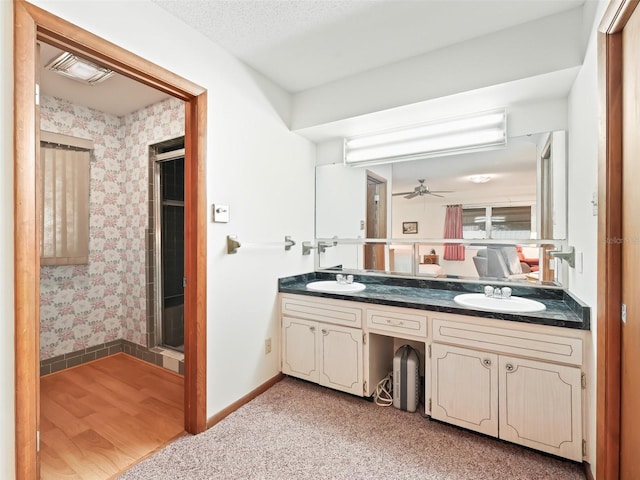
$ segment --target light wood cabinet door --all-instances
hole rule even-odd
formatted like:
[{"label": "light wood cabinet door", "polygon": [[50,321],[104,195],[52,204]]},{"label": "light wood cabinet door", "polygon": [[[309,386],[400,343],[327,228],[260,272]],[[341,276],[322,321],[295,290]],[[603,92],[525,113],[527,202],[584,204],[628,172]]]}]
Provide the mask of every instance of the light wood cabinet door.
[{"label": "light wood cabinet door", "polygon": [[298,319],[287,317],[283,317],[282,322],[282,369],[283,373],[299,378],[318,383],[319,378],[319,357],[317,335],[318,337],[318,323],[311,321]]},{"label": "light wood cabinet door", "polygon": [[363,395],[363,371],[362,367],[363,343],[362,330],[327,324],[319,324],[320,331],[318,336],[320,356],[319,375],[319,383],[326,386],[339,390],[361,396]]},{"label": "light wood cabinet door", "polygon": [[498,355],[446,345],[433,343],[431,363],[432,367],[432,397],[431,414],[434,418],[492,436],[498,436]]},{"label": "light wood cabinet door", "polygon": [[581,407],[582,403],[581,372],[579,368],[504,356],[500,356],[499,363],[500,392],[499,399],[500,423],[500,438],[536,449],[578,461],[582,461],[582,436]]}]

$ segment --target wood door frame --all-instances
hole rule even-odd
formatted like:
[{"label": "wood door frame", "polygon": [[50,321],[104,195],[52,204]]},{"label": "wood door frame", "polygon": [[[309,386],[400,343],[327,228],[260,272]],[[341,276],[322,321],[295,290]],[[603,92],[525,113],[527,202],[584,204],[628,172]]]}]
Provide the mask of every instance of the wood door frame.
[{"label": "wood door frame", "polygon": [[[384,185],[385,194],[382,198],[381,202],[382,206],[378,205],[377,210],[378,215],[382,207],[384,214],[384,220],[383,225],[385,234],[378,234],[375,238],[384,239],[388,238],[388,221],[387,206],[388,208],[387,196],[388,180],[384,177],[366,169],[365,179],[366,183],[365,194],[365,204],[366,208],[365,217],[365,238],[373,238],[375,237],[369,237],[368,232],[369,226],[371,222],[369,216],[370,212],[369,203],[369,188],[370,180],[377,185]],[[387,261],[385,252],[386,248],[386,243],[370,243],[363,245],[363,267],[367,269],[367,261],[371,261],[374,255],[376,259],[375,270],[387,270]],[[379,267],[378,257],[382,257],[383,263],[382,268]],[[380,227],[380,222],[378,219],[376,227]]]},{"label": "wood door frame", "polygon": [[207,111],[207,93],[205,89],[144,59],[22,0],[14,0],[14,220],[15,264],[14,273],[15,295],[15,423],[16,479],[23,480],[38,478],[37,432],[39,428],[39,258],[38,223],[36,145],[39,120],[36,115],[36,43],[40,40],[91,59],[135,80],[185,101],[185,182],[187,186],[185,198],[185,277],[187,281],[185,292],[185,357],[184,394],[185,428],[190,434],[206,430],[206,240],[205,151]]},{"label": "wood door frame", "polygon": [[598,239],[597,312],[597,343],[596,478],[600,480],[618,480],[620,471],[621,325],[620,319],[622,279],[621,275],[622,209],[622,65],[622,31],[640,0],[611,0],[599,26],[598,41],[598,72],[600,115],[598,165]]}]

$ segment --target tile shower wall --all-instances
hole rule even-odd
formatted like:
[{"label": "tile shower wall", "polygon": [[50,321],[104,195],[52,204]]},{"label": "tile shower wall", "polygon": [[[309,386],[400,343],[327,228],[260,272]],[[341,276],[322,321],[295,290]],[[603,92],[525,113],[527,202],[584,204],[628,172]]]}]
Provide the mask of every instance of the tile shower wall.
[{"label": "tile shower wall", "polygon": [[90,249],[88,265],[66,266],[47,266],[41,268],[40,288],[41,360],[88,348],[121,339],[140,345],[147,345],[145,269],[145,236],[148,231],[148,145],[184,134],[184,103],[178,100],[170,99],[122,117],[116,117],[56,98],[41,96],[41,129],[93,140],[94,148],[91,165],[90,212]]}]

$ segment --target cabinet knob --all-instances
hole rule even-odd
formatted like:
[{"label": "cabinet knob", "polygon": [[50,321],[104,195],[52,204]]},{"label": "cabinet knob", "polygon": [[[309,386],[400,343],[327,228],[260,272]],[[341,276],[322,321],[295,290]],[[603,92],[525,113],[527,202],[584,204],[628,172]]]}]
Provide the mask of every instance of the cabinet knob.
[{"label": "cabinet knob", "polygon": [[327,335],[328,333],[329,332],[325,329],[322,329],[321,331],[323,335]]},{"label": "cabinet knob", "polygon": [[309,328],[311,332],[315,332],[316,328],[314,326],[310,326]]},{"label": "cabinet knob", "polygon": [[487,358],[488,359],[484,359],[482,362],[485,367],[490,367],[492,362],[491,361],[491,360]]},{"label": "cabinet knob", "polygon": [[506,366],[505,367],[508,372],[512,372],[514,370],[514,366],[511,364],[506,364]]}]

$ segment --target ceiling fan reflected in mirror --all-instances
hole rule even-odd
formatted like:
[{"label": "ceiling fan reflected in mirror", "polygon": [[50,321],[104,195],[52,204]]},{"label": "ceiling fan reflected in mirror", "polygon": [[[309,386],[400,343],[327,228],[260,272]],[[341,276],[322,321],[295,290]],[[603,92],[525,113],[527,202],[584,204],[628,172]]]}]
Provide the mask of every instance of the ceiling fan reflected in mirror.
[{"label": "ceiling fan reflected in mirror", "polygon": [[415,187],[413,191],[407,192],[400,192],[391,194],[394,196],[398,196],[402,195],[407,199],[411,199],[417,196],[431,195],[438,197],[443,197],[443,195],[438,195],[441,193],[451,193],[454,191],[438,190],[432,190],[427,186],[424,185],[425,179],[419,179],[419,185]]}]

